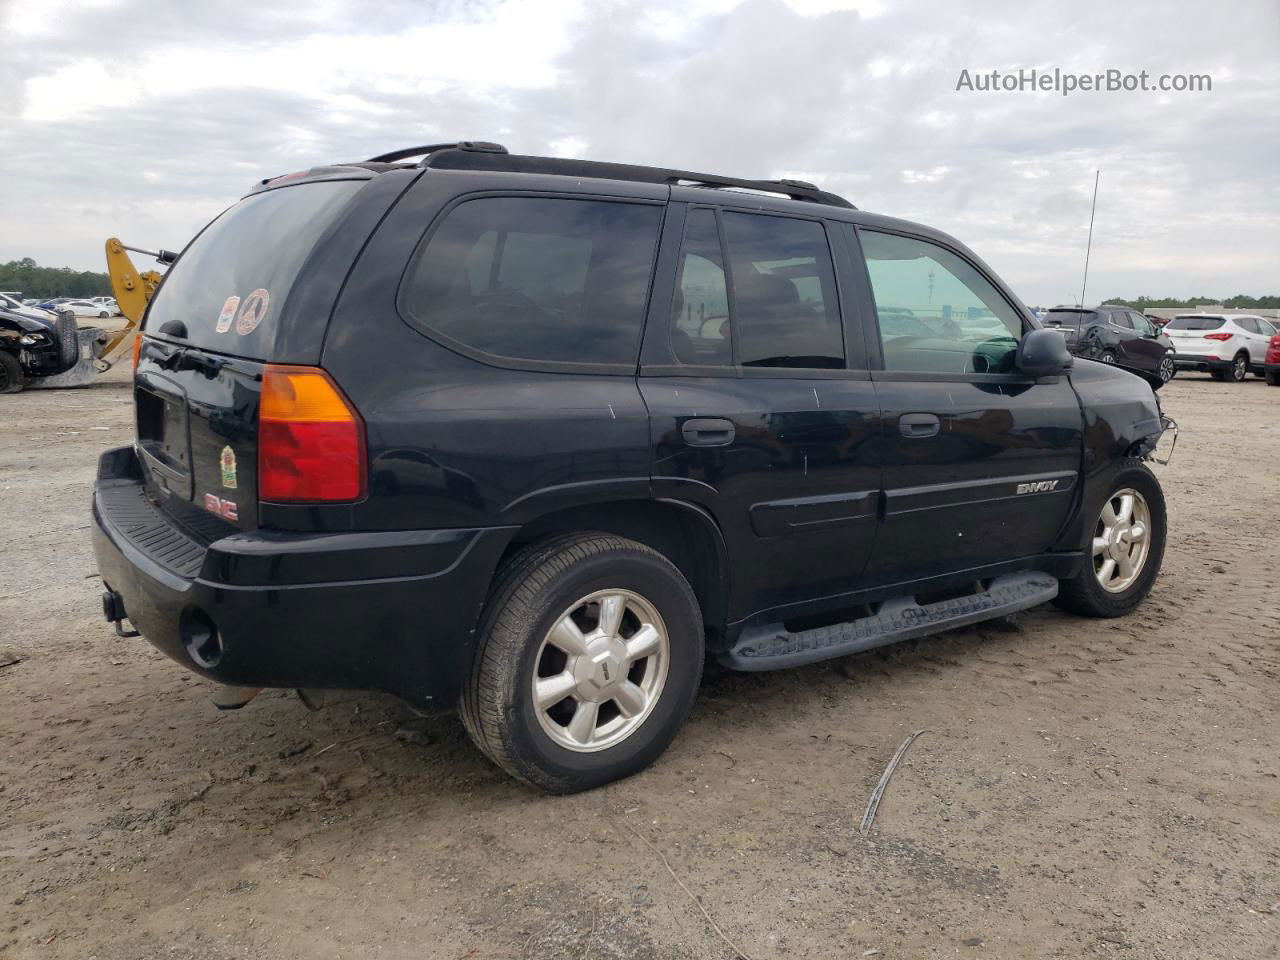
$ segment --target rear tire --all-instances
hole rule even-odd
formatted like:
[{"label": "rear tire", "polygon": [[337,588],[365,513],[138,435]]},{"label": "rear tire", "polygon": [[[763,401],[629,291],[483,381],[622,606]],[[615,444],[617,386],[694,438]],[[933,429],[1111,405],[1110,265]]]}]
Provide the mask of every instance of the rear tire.
[{"label": "rear tire", "polygon": [[1106,349],[1105,348],[1099,356],[1100,361],[1107,364],[1114,365],[1118,365],[1118,357],[1114,350]]},{"label": "rear tire", "polygon": [[[639,543],[601,532],[554,538],[526,548],[507,561],[498,573],[481,623],[474,667],[460,699],[460,714],[469,735],[483,753],[511,775],[546,791],[563,794],[590,789],[639,772],[655,760],[675,738],[695,699],[703,667],[704,643],[699,605],[685,577],[666,557]],[[610,628],[605,609],[621,604]],[[630,659],[630,650],[653,649]]]},{"label": "rear tire", "polygon": [[[1158,480],[1141,461],[1129,458],[1112,482],[1111,495],[1095,517],[1084,569],[1075,578],[1060,581],[1059,593],[1053,602],[1060,608],[1082,616],[1113,618],[1129,613],[1148,595],[1160,568],[1167,536],[1167,514],[1165,500]],[[1106,522],[1109,508],[1113,516],[1118,513],[1118,495],[1126,492],[1137,495],[1131,508],[1129,531],[1127,535]],[[1129,582],[1118,576],[1113,558],[1120,555],[1135,556],[1139,543],[1145,536],[1146,546]],[[1137,519],[1144,512],[1143,537],[1132,536]],[[1105,577],[1107,560],[1112,560],[1109,575]],[[1113,588],[1104,587],[1104,580],[1109,580]],[[1107,545],[1100,549],[1100,541],[1108,541]]]},{"label": "rear tire", "polygon": [[1228,375],[1233,382],[1243,382],[1247,377],[1249,370],[1249,359],[1247,353],[1241,352],[1236,355],[1233,359]]},{"label": "rear tire", "polygon": [[15,357],[6,352],[0,352],[0,394],[8,394],[20,392],[25,386],[26,378],[21,365]]},{"label": "rear tire", "polygon": [[1280,386],[1280,369],[1275,370],[1267,370],[1264,375],[1268,385],[1275,386]]}]

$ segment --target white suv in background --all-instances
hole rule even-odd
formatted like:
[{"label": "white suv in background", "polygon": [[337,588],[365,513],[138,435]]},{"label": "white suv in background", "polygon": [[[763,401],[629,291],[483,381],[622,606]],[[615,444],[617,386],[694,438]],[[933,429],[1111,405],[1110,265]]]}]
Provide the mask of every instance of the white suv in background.
[{"label": "white suv in background", "polygon": [[1217,380],[1243,381],[1250,370],[1261,378],[1264,374],[1265,358],[1270,338],[1280,331],[1268,320],[1254,315],[1196,314],[1180,314],[1167,323],[1162,330],[1174,345],[1176,369],[1208,372]]}]

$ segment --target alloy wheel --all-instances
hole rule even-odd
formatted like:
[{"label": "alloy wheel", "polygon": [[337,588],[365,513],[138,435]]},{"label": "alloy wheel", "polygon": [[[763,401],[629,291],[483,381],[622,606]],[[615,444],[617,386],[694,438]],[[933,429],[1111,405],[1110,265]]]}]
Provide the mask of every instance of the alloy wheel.
[{"label": "alloy wheel", "polygon": [[635,732],[647,719],[660,698],[670,667],[670,639],[665,625],[656,608],[637,593],[620,589],[607,589],[583,597],[562,613],[544,637],[537,653],[532,688],[533,705],[541,728],[559,747],[578,752],[593,752],[615,746]]},{"label": "alloy wheel", "polygon": [[1117,358],[1115,354],[1109,351],[1104,351],[1100,358],[1103,363],[1115,365],[1117,362]]},{"label": "alloy wheel", "polygon": [[1246,378],[1248,365],[1247,360],[1242,353],[1234,358],[1232,368],[1232,378],[1237,381],[1242,381]]},{"label": "alloy wheel", "polygon": [[1098,519],[1092,544],[1092,554],[1095,576],[1102,587],[1109,592],[1117,593],[1128,589],[1140,576],[1148,556],[1150,544],[1150,510],[1146,500],[1140,492],[1132,488],[1125,488],[1114,493],[1104,506]]},{"label": "alloy wheel", "polygon": [[1161,362],[1159,368],[1159,375],[1162,382],[1167,383],[1173,378],[1175,371],[1174,360],[1170,357],[1166,356]]}]

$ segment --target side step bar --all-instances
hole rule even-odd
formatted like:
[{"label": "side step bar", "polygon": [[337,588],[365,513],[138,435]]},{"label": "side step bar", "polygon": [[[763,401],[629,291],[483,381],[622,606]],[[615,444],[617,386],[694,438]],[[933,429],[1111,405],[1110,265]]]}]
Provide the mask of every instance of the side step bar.
[{"label": "side step bar", "polygon": [[756,625],[745,629],[732,649],[718,656],[723,665],[740,671],[760,671],[791,667],[846,655],[1011,614],[1051,600],[1058,594],[1058,579],[1042,572],[1024,572],[997,577],[984,591],[927,604],[917,604],[912,596],[885,601],[875,613],[855,620],[794,632],[787,631],[782,623]]}]

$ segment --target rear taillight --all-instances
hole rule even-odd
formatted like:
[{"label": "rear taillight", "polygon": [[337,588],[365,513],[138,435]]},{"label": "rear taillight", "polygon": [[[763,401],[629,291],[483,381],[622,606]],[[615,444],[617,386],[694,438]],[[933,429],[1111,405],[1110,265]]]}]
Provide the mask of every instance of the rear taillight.
[{"label": "rear taillight", "polygon": [[365,445],[363,424],[357,413],[325,371],[317,367],[268,365],[264,372],[259,411],[258,460],[258,491],[260,500],[281,503],[351,502],[365,495]]},{"label": "rear taillight", "polygon": [[1203,335],[1205,339],[1217,341],[1227,341],[1232,338],[1233,334],[1229,333],[1211,333]]},{"label": "rear taillight", "polygon": [[138,366],[143,337],[141,333],[135,335],[132,347],[132,368],[135,374]]}]

